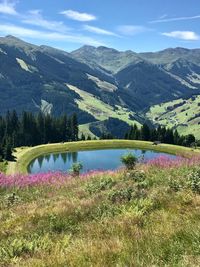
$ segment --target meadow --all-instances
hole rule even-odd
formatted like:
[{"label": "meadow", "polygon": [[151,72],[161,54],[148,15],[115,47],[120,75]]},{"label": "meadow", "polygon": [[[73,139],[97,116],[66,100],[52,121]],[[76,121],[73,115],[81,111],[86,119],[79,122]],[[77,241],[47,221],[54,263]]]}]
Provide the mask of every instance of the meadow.
[{"label": "meadow", "polygon": [[179,267],[200,266],[200,156],[194,156],[189,158],[178,157],[174,160],[164,157],[160,157],[145,164],[141,163],[136,165],[135,169],[131,170],[121,169],[116,171],[100,172],[91,172],[74,177],[64,173],[52,173],[32,175],[24,174],[6,175],[0,174],[0,266],[40,267],[55,266],[147,266],[171,267],[175,266]]},{"label": "meadow", "polygon": [[161,125],[164,125],[171,128],[172,127],[176,126],[178,132],[184,135],[188,134],[193,133],[198,140],[200,137],[200,133],[199,128],[200,118],[199,114],[200,110],[200,97],[196,96],[188,99],[180,99],[172,101],[151,107],[147,115],[148,118]]}]

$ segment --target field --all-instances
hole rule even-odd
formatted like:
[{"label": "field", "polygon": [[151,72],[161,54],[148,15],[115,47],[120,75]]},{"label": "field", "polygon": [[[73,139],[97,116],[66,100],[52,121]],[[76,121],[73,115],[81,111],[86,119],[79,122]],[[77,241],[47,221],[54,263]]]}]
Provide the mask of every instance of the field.
[{"label": "field", "polygon": [[36,267],[63,266],[100,266],[127,266],[146,267],[150,266],[169,267],[195,267],[200,265],[200,179],[199,158],[183,159],[178,159],[174,162],[165,158],[150,161],[146,166],[141,164],[131,171],[121,170],[114,172],[99,173],[95,172],[86,174],[76,178],[58,173],[34,175],[0,176],[0,266]]},{"label": "field", "polygon": [[83,133],[87,139],[88,135],[89,136],[92,138],[93,138],[97,137],[91,132],[89,128],[90,124],[91,123],[86,123],[88,124],[83,124],[79,126],[79,131],[80,133],[79,134],[81,139],[81,134]]},{"label": "field", "polygon": [[191,98],[186,100],[184,99],[180,99],[162,104],[154,106],[153,106],[147,114],[148,118],[153,120],[154,124],[158,124],[162,125],[167,126],[170,128],[176,128],[179,132],[179,133],[184,135],[192,133],[196,136],[196,138],[200,139],[200,130],[199,132],[200,126],[200,96],[196,96],[195,98]]},{"label": "field", "polygon": [[[162,144],[154,147],[151,142],[120,140],[104,140],[43,145],[31,148],[23,147],[16,149],[15,154],[18,162],[9,162],[7,169],[7,175],[0,173],[0,266],[22,267],[93,266],[121,266],[150,267],[154,266],[165,267],[195,267],[200,265],[200,161],[199,150],[193,150],[189,148]],[[119,169],[121,170],[104,172],[96,171],[90,172],[76,177],[58,172],[52,173],[31,175],[27,173],[27,165],[34,158],[44,153],[106,148],[123,148],[128,148],[152,149],[182,156],[175,160],[165,157],[161,157],[152,160],[146,164],[137,164],[134,170]]]},{"label": "field", "polygon": [[96,119],[101,121],[110,118],[116,118],[121,120],[131,125],[131,124],[135,123],[139,125],[139,123],[129,118],[130,115],[134,116],[134,113],[120,106],[115,106],[115,108],[105,103],[99,99],[95,96],[89,93],[69,84],[67,84],[68,88],[78,93],[81,98],[82,99],[77,99],[76,102],[81,110],[86,111],[95,117]]}]

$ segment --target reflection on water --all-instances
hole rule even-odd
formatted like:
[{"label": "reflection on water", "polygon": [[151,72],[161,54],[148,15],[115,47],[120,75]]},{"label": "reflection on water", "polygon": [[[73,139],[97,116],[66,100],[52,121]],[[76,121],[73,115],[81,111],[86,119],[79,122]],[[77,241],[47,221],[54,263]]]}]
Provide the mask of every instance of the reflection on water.
[{"label": "reflection on water", "polygon": [[133,153],[134,155],[142,160],[148,160],[159,156],[160,155],[166,155],[175,158],[175,156],[170,155],[154,151],[141,150],[137,149],[107,149],[105,150],[81,151],[77,152],[55,153],[40,156],[31,162],[28,169],[30,173],[39,173],[51,171],[69,171],[73,163],[80,162],[83,164],[83,172],[91,170],[111,170],[116,169],[122,166],[121,161],[121,156],[129,152]]}]

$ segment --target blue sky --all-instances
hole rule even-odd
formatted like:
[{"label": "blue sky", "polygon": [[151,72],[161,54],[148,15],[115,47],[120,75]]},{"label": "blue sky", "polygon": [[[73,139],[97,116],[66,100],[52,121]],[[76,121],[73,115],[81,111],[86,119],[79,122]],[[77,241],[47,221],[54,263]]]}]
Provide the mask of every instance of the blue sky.
[{"label": "blue sky", "polygon": [[106,46],[115,48],[121,50],[132,50],[137,52],[148,51],[156,51],[171,47],[177,47],[196,48],[200,47],[200,5],[199,0],[170,0],[166,1],[160,0],[15,0],[0,0],[0,36],[13,35],[29,42],[39,45],[47,45],[70,51],[78,48],[84,44],[98,46]]}]

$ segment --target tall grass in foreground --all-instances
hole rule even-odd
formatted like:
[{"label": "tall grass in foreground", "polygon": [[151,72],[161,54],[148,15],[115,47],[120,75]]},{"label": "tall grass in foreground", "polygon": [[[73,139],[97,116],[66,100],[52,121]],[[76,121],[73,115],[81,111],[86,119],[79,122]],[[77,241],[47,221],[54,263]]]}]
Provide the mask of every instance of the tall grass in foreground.
[{"label": "tall grass in foreground", "polygon": [[0,176],[0,266],[109,266],[200,266],[200,158],[185,159],[179,158],[173,161],[168,158],[159,157],[145,164],[138,164],[134,170],[123,170],[103,172],[92,172],[81,175],[78,179],[60,172],[34,175]]}]

